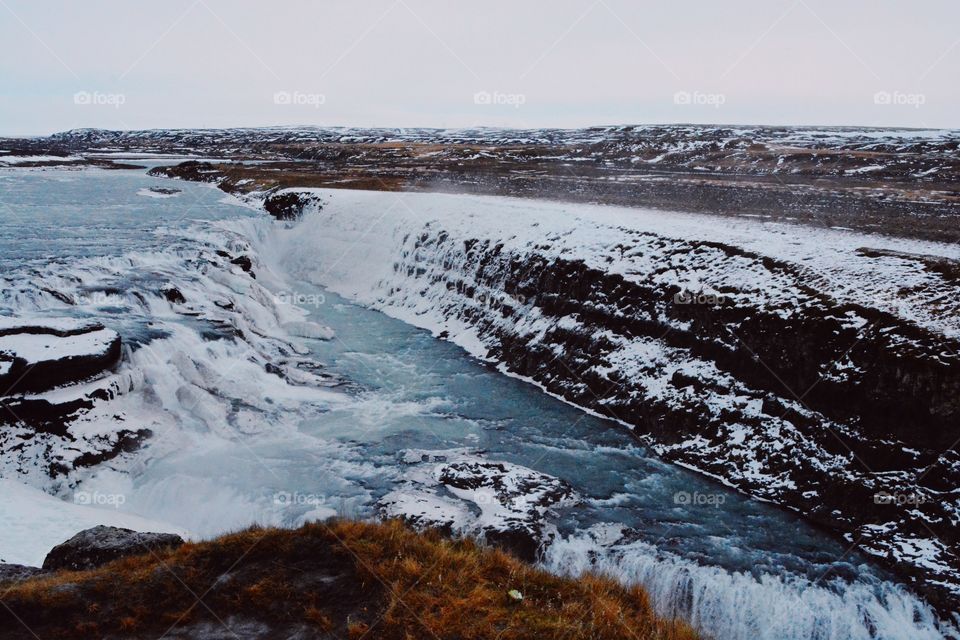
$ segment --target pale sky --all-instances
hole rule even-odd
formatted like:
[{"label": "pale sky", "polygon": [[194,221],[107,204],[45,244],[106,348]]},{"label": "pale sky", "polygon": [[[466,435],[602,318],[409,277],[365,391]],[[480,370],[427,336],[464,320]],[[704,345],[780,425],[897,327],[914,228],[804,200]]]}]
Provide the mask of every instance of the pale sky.
[{"label": "pale sky", "polygon": [[666,1],[594,0],[172,0],[137,2],[129,0],[0,0],[0,134],[28,136],[87,126],[119,129],[285,125],[574,127],[592,125],[685,122],[708,123],[960,127],[960,0],[706,0]]}]

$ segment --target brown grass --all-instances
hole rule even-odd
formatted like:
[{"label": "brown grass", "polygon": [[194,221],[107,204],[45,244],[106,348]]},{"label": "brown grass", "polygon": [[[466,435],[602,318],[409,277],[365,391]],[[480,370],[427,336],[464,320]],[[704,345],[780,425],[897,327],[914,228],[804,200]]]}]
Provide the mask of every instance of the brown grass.
[{"label": "brown grass", "polygon": [[[19,621],[44,638],[140,637],[200,622],[258,620],[277,630],[303,629],[318,637],[403,639],[408,638],[590,639],[676,640],[697,638],[685,624],[656,618],[643,589],[623,587],[609,578],[591,575],[575,580],[550,575],[497,550],[483,548],[469,540],[451,540],[433,532],[416,533],[397,522],[378,524],[349,521],[309,524],[297,530],[252,529],[207,542],[186,545],[177,550],[123,559],[94,571],[61,573],[15,585],[1,598],[16,618],[0,606],[0,629],[18,630],[0,637],[31,637]],[[514,588],[524,595],[519,603],[507,595]]]}]

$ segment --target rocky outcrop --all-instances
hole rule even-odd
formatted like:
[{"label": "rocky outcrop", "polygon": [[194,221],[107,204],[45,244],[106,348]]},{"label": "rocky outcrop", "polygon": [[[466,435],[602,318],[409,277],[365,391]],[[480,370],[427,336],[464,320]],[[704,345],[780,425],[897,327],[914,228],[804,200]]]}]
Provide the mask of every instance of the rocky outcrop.
[{"label": "rocky outcrop", "polygon": [[28,474],[39,471],[46,477],[53,478],[83,467],[90,467],[134,451],[152,434],[150,429],[139,425],[114,431],[92,430],[78,436],[70,430],[72,426],[91,412],[99,402],[109,401],[127,393],[135,386],[137,377],[134,373],[115,370],[121,358],[121,338],[117,333],[96,322],[67,318],[23,319],[3,317],[0,321],[0,446],[5,466],[9,471]]},{"label": "rocky outcrop", "polygon": [[98,567],[123,557],[139,555],[182,545],[185,541],[179,536],[174,534],[158,533],[142,533],[127,529],[100,525],[78,533],[70,539],[52,549],[43,561],[43,571],[70,570],[84,570]]},{"label": "rocky outcrop", "polygon": [[309,206],[322,206],[322,202],[319,196],[302,190],[290,189],[283,189],[268,195],[263,203],[264,210],[277,219],[289,221],[298,219]]},{"label": "rocky outcrop", "polygon": [[148,171],[148,175],[158,177],[167,177],[171,178],[197,182],[217,183],[221,180],[223,176],[219,169],[214,165],[208,162],[192,161],[186,161],[174,166],[156,167]]},{"label": "rocky outcrop", "polygon": [[399,640],[414,638],[489,638],[506,629],[510,637],[543,640],[621,640],[626,630],[636,640],[662,639],[693,640],[699,636],[684,624],[654,614],[648,594],[638,587],[627,588],[608,578],[592,576],[583,580],[549,574],[505,554],[483,548],[471,540],[449,540],[434,533],[418,534],[397,523],[330,521],[308,524],[296,529],[252,529],[193,544],[187,549],[140,554],[102,571],[63,572],[47,579],[4,585],[0,619],[0,637],[4,640],[36,640],[40,638],[102,638],[138,640],[145,638],[219,639],[368,638]]},{"label": "rocky outcrop", "polygon": [[511,463],[487,460],[476,454],[454,454],[409,449],[401,454],[401,461],[409,467],[401,487],[385,495],[378,503],[380,514],[388,518],[401,518],[415,527],[431,527],[450,533],[474,536],[492,545],[508,549],[519,557],[532,561],[536,559],[542,546],[556,534],[549,520],[554,510],[575,505],[580,500],[568,484],[554,477]]},{"label": "rocky outcrop", "polygon": [[101,377],[120,360],[121,340],[117,333],[96,322],[64,318],[27,320],[5,317],[0,319],[0,398],[7,410],[0,414],[0,424],[12,424],[28,428],[34,433],[45,433],[67,437],[67,426],[73,416],[92,407],[97,399],[112,396],[117,390],[108,382],[103,386],[73,393],[43,394],[58,388],[77,387],[97,377]]},{"label": "rocky outcrop", "polygon": [[80,532],[51,550],[45,558],[42,567],[35,567],[13,564],[0,564],[0,584],[19,582],[58,571],[81,571],[95,568],[124,557],[156,553],[161,550],[179,547],[185,542],[176,534],[139,532],[128,529],[101,525]]},{"label": "rocky outcrop", "polygon": [[0,317],[0,388],[2,395],[45,391],[59,386],[84,380],[101,373],[116,364],[120,357],[121,340],[118,334],[98,323],[70,319],[24,320]]},{"label": "rocky outcrop", "polygon": [[0,584],[19,582],[42,575],[46,572],[41,568],[15,564],[0,564]]},{"label": "rocky outcrop", "polygon": [[[216,165],[208,162],[188,161],[173,166],[157,167],[148,171],[149,175],[190,181],[216,184],[223,192],[253,198],[259,202],[265,211],[278,220],[285,221],[295,221],[310,207],[320,208],[324,205],[319,196],[305,191],[301,188],[296,189],[279,186],[268,186],[276,182],[250,178],[243,179],[236,176],[233,165]],[[257,192],[256,188],[261,182],[265,185]]]}]

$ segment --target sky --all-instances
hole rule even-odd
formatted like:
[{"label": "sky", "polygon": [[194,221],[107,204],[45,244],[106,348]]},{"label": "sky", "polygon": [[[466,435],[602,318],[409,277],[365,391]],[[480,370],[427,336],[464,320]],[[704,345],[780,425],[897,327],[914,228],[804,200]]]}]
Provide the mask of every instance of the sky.
[{"label": "sky", "polygon": [[0,135],[37,135],[81,127],[124,129],[285,125],[565,127],[655,123],[782,124],[960,128],[960,3],[956,0],[654,0],[297,0],[167,0],[147,3],[130,0],[0,0]]}]

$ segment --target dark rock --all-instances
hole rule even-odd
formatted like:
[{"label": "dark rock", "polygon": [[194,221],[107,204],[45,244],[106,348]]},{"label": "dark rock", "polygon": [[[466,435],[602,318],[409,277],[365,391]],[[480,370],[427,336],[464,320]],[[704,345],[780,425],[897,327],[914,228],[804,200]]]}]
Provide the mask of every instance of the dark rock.
[{"label": "dark rock", "polygon": [[230,259],[231,264],[239,266],[242,270],[250,275],[255,278],[255,275],[252,270],[252,263],[251,259],[247,256],[240,256],[231,260]]},{"label": "dark rock", "polygon": [[93,404],[92,400],[88,398],[82,398],[55,403],[43,398],[34,398],[28,399],[14,398],[3,400],[3,406],[9,410],[0,412],[0,424],[20,424],[29,427],[35,433],[46,433],[73,440],[68,431],[68,426],[71,420],[78,412],[92,408]]},{"label": "dark rock", "polygon": [[517,557],[528,562],[533,562],[537,561],[540,549],[543,544],[541,540],[542,532],[538,529],[517,526],[512,528],[500,529],[489,528],[483,531],[484,540],[489,545],[503,549],[511,553]]},{"label": "dark rock", "polygon": [[182,192],[182,190],[174,188],[156,187],[150,187],[147,189],[151,192],[163,195],[174,195]]},{"label": "dark rock", "polygon": [[149,176],[176,178],[190,181],[216,183],[223,179],[223,175],[219,168],[209,162],[187,161],[174,166],[156,167],[148,172]]},{"label": "dark rock", "polygon": [[179,289],[171,285],[169,285],[160,290],[162,294],[171,304],[183,304],[187,301]]},{"label": "dark rock", "polygon": [[271,215],[279,220],[291,221],[299,219],[308,205],[321,204],[319,196],[308,193],[293,191],[280,191],[267,197],[264,202],[264,208]]},{"label": "dark rock", "polygon": [[0,395],[43,391],[88,379],[115,365],[121,357],[121,340],[119,335],[98,323],[67,319],[19,322],[12,318],[0,318]]},{"label": "dark rock", "polygon": [[0,564],[0,583],[9,583],[22,581],[44,574],[45,570],[40,568],[14,564]]},{"label": "dark rock", "polygon": [[123,557],[138,555],[163,548],[178,547],[185,542],[180,536],[173,534],[136,532],[132,530],[101,525],[82,531],[67,541],[53,548],[46,557],[43,564],[43,570],[80,570],[94,568]]},{"label": "dark rock", "polygon": [[135,431],[127,430],[118,431],[112,445],[104,449],[85,453],[76,458],[73,463],[74,468],[91,467],[113,459],[125,453],[131,453],[137,450],[142,446],[143,442],[152,436],[152,432],[148,429],[140,429]]}]

